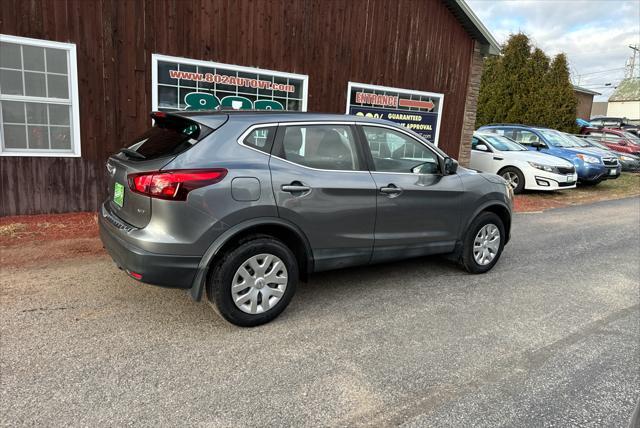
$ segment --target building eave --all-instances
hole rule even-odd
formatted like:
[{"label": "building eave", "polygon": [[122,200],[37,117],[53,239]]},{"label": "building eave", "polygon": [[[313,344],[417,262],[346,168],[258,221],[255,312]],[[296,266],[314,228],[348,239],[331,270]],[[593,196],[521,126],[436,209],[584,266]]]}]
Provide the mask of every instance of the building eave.
[{"label": "building eave", "polygon": [[500,46],[490,32],[480,20],[470,7],[465,0],[443,0],[444,4],[453,14],[472,38],[480,43],[481,49],[481,53],[485,55],[499,55],[500,51]]},{"label": "building eave", "polygon": [[573,85],[573,87],[574,91],[590,95],[594,95],[594,96],[598,95],[602,95],[601,93],[585,88],[581,87],[577,85]]}]

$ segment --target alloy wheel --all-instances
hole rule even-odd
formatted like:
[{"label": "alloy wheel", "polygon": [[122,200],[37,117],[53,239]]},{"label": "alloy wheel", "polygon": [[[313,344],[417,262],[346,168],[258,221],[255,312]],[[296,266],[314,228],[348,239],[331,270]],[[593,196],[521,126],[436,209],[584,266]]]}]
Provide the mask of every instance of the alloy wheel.
[{"label": "alloy wheel", "polygon": [[284,294],[288,281],[288,273],[284,262],[277,256],[265,253],[253,256],[240,265],[233,277],[231,292],[234,303],[242,311],[249,314],[258,314],[266,312],[277,304]]},{"label": "alloy wheel", "polygon": [[492,262],[497,255],[500,245],[500,232],[497,226],[492,223],[488,223],[479,230],[474,240],[473,256],[476,262],[480,265],[484,266]]},{"label": "alloy wheel", "polygon": [[515,189],[518,187],[519,181],[518,175],[516,173],[508,171],[509,172],[505,172],[502,176],[513,189]]}]

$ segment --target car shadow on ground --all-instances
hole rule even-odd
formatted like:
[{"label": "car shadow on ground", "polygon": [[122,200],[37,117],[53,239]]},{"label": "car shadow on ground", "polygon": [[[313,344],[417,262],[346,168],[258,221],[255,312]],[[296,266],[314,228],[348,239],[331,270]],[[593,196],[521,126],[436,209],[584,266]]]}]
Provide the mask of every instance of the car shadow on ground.
[{"label": "car shadow on ground", "polygon": [[[313,274],[306,282],[300,282],[290,305],[273,323],[284,325],[318,315],[318,308],[339,309],[342,303],[348,301],[350,306],[366,308],[373,298],[379,298],[390,293],[402,293],[404,287],[407,294],[417,287],[424,289],[443,287],[460,286],[468,274],[456,264],[440,256],[429,256],[409,260],[358,267],[347,268]],[[106,306],[126,306],[125,311],[136,317],[145,318],[147,322],[167,324],[175,323],[184,327],[207,330],[220,327],[224,330],[235,330],[239,328],[228,323],[216,314],[204,296],[201,303],[194,302],[184,290],[163,288],[140,283],[128,277],[114,267],[109,267],[110,277],[115,281],[99,287],[104,294],[101,299]]]}]

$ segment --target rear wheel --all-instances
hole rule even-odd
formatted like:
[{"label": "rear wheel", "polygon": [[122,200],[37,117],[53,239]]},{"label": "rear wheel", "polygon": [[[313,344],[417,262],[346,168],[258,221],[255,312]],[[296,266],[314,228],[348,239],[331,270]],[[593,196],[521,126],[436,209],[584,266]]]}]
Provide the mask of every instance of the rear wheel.
[{"label": "rear wheel", "polygon": [[507,167],[500,171],[500,174],[507,182],[512,188],[515,194],[518,194],[523,192],[525,184],[525,179],[523,174],[518,168],[512,167]]},{"label": "rear wheel", "polygon": [[482,212],[471,224],[466,233],[463,245],[461,263],[469,273],[483,273],[488,271],[496,264],[500,257],[504,246],[504,242],[506,237],[503,223],[499,216],[491,212]]},{"label": "rear wheel", "polygon": [[295,256],[287,246],[275,238],[261,235],[246,239],[235,248],[224,255],[215,265],[207,282],[207,297],[219,314],[228,321],[239,326],[254,326],[266,323],[278,316],[288,305],[295,291],[298,280],[298,265]]}]

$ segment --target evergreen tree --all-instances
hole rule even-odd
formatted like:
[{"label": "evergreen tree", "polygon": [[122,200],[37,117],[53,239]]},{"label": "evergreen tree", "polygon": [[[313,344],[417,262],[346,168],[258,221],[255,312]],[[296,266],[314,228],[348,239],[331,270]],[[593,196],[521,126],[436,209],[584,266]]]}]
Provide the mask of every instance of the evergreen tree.
[{"label": "evergreen tree", "polygon": [[480,89],[478,97],[476,120],[476,127],[491,123],[497,115],[497,111],[500,100],[493,95],[496,91],[496,83],[500,81],[500,73],[498,69],[501,64],[498,57],[492,56],[484,59],[483,72],[481,78]]},{"label": "evergreen tree", "polygon": [[544,126],[569,132],[575,131],[575,119],[577,100],[570,80],[566,57],[563,53],[555,57],[551,64],[547,55],[538,48],[532,50],[528,36],[522,34],[515,34],[510,37],[502,49],[502,55],[486,59],[479,93],[476,123],[477,127],[490,123],[519,123]]},{"label": "evergreen tree", "polygon": [[511,36],[503,49],[501,60],[502,66],[502,83],[498,85],[498,92],[497,96],[504,101],[504,106],[502,110],[498,110],[499,116],[505,117],[500,122],[515,123],[523,120],[527,112],[530,89],[528,84],[529,80],[529,69],[528,64],[531,52],[531,48],[528,37],[523,34],[517,34]]},{"label": "evergreen tree", "polygon": [[576,113],[577,99],[572,85],[570,81],[568,64],[565,54],[561,53],[554,58],[547,74],[547,87],[550,106],[549,107],[550,116],[546,122],[546,126],[566,132],[576,132]]},{"label": "evergreen tree", "polygon": [[529,92],[526,99],[527,110],[523,117],[523,123],[533,125],[543,125],[549,122],[550,115],[549,112],[551,106],[548,96],[547,80],[546,76],[549,71],[550,60],[544,52],[536,47],[527,62],[527,80],[526,85]]}]

